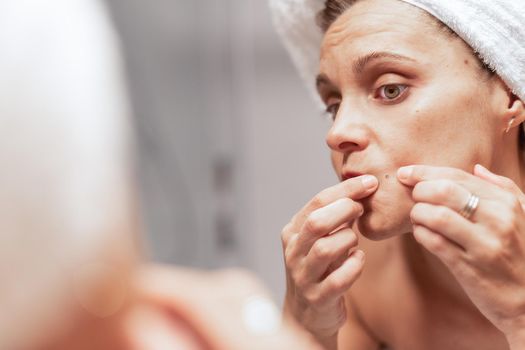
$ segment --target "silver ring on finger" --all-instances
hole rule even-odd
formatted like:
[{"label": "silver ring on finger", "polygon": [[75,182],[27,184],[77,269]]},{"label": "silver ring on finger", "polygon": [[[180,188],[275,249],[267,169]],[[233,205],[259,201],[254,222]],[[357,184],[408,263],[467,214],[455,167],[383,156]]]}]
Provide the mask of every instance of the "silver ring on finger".
[{"label": "silver ring on finger", "polygon": [[479,197],[471,193],[467,203],[464,207],[459,213],[462,216],[466,219],[469,220],[477,209],[479,205],[480,199]]}]

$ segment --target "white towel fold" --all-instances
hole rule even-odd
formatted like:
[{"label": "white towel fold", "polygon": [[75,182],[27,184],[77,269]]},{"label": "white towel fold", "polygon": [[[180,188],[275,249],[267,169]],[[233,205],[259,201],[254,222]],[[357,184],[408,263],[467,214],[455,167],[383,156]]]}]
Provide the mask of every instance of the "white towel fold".
[{"label": "white towel fold", "polygon": [[[428,12],[451,28],[468,44],[477,52],[480,56],[505,82],[521,100],[525,101],[525,0],[399,0],[416,6]],[[314,86],[314,80],[318,70],[319,51],[322,39],[322,34],[315,22],[315,14],[324,7],[324,0],[270,0],[270,6],[273,13],[275,25],[301,75],[305,80],[310,91],[316,96]]]}]

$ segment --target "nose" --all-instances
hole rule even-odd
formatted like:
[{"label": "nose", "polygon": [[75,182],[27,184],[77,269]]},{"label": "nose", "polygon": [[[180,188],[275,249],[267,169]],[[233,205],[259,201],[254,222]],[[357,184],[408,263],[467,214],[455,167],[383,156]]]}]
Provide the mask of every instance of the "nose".
[{"label": "nose", "polygon": [[358,118],[355,114],[350,116],[350,113],[346,112],[341,108],[338,112],[334,122],[331,127],[326,136],[326,143],[333,151],[346,153],[363,150],[369,145],[369,132],[362,118]]}]

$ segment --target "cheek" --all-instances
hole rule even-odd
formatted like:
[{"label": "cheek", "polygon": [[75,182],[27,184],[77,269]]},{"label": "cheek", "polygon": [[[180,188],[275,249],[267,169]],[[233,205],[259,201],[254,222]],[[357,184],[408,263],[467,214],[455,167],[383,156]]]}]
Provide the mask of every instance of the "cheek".
[{"label": "cheek", "polygon": [[399,128],[400,133],[399,144],[398,160],[404,159],[403,163],[407,163],[448,166],[459,168],[469,168],[481,159],[487,151],[478,141],[492,136],[487,114],[482,102],[473,98],[474,94],[463,91],[443,92],[436,92],[423,96],[406,111],[406,121],[404,126]]}]

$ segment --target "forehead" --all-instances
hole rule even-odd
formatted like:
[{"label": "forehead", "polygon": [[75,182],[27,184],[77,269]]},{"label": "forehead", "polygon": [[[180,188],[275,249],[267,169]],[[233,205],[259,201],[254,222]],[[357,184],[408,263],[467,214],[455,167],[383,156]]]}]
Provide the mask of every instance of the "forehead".
[{"label": "forehead", "polygon": [[440,54],[445,56],[445,52],[440,52],[440,45],[446,47],[449,43],[446,36],[431,25],[431,20],[420,10],[411,5],[395,0],[364,0],[355,4],[337,19],[328,30],[324,37],[321,49],[321,68],[325,61],[342,57],[346,59],[376,51],[392,51],[409,56],[416,56],[421,61],[439,58]]}]

